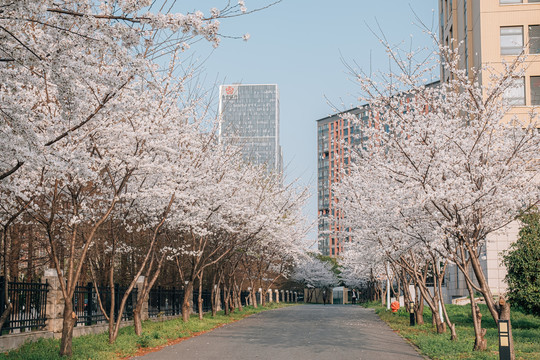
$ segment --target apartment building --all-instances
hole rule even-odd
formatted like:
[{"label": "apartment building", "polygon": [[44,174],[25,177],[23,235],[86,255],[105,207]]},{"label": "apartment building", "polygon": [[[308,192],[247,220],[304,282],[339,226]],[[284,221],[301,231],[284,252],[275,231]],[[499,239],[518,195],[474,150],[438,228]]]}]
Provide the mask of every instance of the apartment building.
[{"label": "apartment building", "polygon": [[[461,67],[470,73],[470,69],[487,66],[495,71],[502,71],[505,63],[510,63],[518,56],[523,53],[527,56],[524,64],[525,76],[515,79],[515,87],[505,92],[504,98],[513,106],[506,118],[514,116],[525,118],[532,108],[540,105],[540,0],[439,0],[440,40],[443,44],[459,48]],[[480,257],[492,291],[495,295],[505,292],[507,287],[504,281],[506,270],[501,262],[501,252],[507,249],[511,243],[517,239],[520,224],[516,222],[495,234],[489,235],[485,252]],[[447,271],[448,300],[462,296],[468,296],[463,275],[454,266],[450,266]],[[483,73],[479,79],[485,86],[489,78],[488,74]],[[450,75],[441,68],[441,80],[447,81]]]},{"label": "apartment building", "polygon": [[[369,104],[364,105],[317,120],[317,134],[318,198],[318,249],[324,255],[336,257],[342,252],[344,243],[348,241],[347,230],[343,225],[343,215],[336,207],[338,200],[332,190],[332,186],[341,181],[341,177],[347,174],[347,169],[352,160],[349,150],[352,146],[356,146],[366,139],[363,128],[367,126],[377,126],[378,120],[374,120]],[[429,87],[439,86],[439,81],[435,81],[425,85]]]},{"label": "apartment building", "polygon": [[344,229],[341,223],[343,216],[336,207],[337,199],[332,192],[332,185],[340,181],[340,178],[352,159],[348,150],[349,146],[358,142],[361,130],[359,125],[351,123],[349,116],[353,116],[368,122],[368,107],[366,105],[317,120],[317,155],[318,177],[318,249],[323,255],[337,257],[343,250],[343,243],[348,240],[339,235]]}]

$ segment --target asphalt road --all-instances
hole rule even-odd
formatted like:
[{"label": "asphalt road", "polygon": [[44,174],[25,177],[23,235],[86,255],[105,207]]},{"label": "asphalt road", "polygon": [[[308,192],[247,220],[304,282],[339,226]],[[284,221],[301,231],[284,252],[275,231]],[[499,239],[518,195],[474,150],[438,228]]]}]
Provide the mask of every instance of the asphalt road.
[{"label": "asphalt road", "polygon": [[151,353],[135,359],[154,360],[177,360],[181,359],[198,360],[218,359],[243,360],[320,360],[360,359],[365,360],[397,360],[424,359],[415,349],[384,324],[371,309],[365,309],[357,306],[329,305],[302,305],[263,312],[204,334],[165,348],[159,352]]}]

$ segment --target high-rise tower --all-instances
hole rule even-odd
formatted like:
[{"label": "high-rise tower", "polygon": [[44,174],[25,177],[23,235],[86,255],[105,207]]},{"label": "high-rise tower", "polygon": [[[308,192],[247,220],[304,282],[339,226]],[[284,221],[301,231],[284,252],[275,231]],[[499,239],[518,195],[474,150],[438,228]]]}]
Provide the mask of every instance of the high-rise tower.
[{"label": "high-rise tower", "polygon": [[241,145],[243,155],[246,161],[256,164],[265,164],[270,172],[282,172],[282,154],[279,139],[279,94],[277,85],[271,84],[254,85],[250,84],[220,85],[219,118],[219,133],[220,141]]}]

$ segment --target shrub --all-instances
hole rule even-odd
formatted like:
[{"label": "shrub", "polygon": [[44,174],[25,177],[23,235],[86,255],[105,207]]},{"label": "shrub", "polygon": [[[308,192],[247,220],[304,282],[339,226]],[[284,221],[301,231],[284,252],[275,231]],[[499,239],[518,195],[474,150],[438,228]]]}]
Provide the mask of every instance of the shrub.
[{"label": "shrub", "polygon": [[141,348],[146,348],[150,346],[150,342],[152,337],[148,334],[144,333],[137,339],[137,345]]},{"label": "shrub", "polygon": [[521,308],[526,312],[540,317],[540,212],[537,210],[523,216],[521,219],[524,225],[520,231],[518,240],[512,244],[509,250],[504,255],[503,262],[506,266],[508,271],[506,279],[509,289],[508,297],[513,304]]}]

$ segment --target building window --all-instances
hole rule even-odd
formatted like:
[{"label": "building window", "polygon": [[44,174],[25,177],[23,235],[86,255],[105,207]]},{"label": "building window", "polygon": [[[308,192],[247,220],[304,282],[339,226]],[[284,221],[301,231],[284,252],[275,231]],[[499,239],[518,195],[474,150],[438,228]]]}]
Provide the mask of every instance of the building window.
[{"label": "building window", "polygon": [[525,105],[525,82],[523,77],[519,78],[513,79],[513,83],[510,87],[506,89],[503,95],[503,101],[507,104],[516,106]]},{"label": "building window", "polygon": [[540,54],[540,25],[530,25],[528,29],[529,29],[529,53],[532,54]]},{"label": "building window", "polygon": [[531,105],[540,105],[540,76],[531,76],[530,79],[531,99]]},{"label": "building window", "polygon": [[518,26],[514,27],[500,27],[500,51],[501,55],[518,55],[522,52],[523,48],[523,26]]},{"label": "building window", "polygon": [[501,0],[499,1],[501,5],[508,4],[524,3],[523,2],[522,0]]}]

